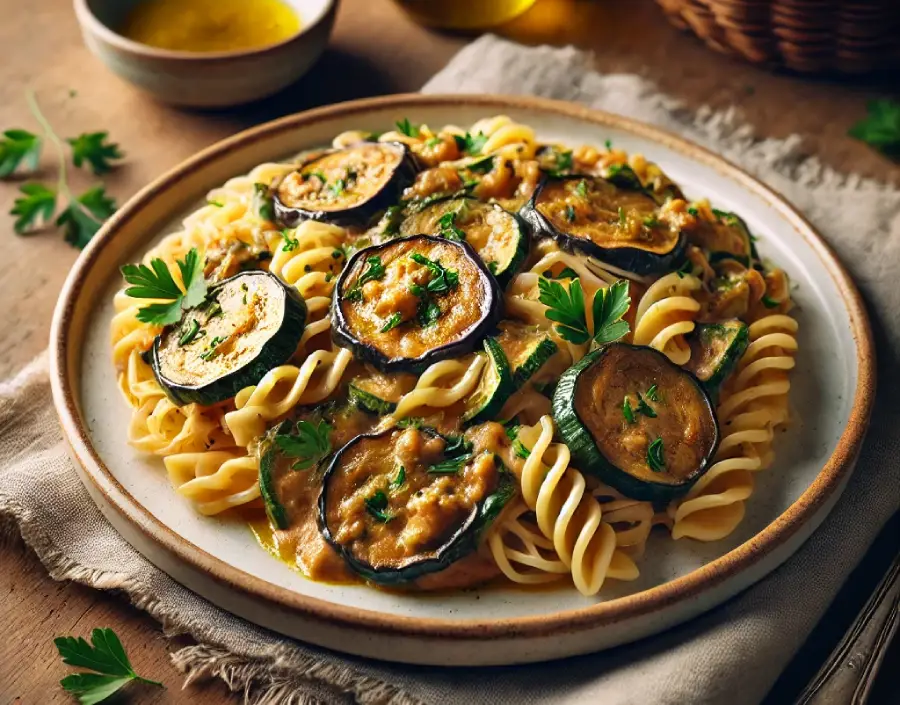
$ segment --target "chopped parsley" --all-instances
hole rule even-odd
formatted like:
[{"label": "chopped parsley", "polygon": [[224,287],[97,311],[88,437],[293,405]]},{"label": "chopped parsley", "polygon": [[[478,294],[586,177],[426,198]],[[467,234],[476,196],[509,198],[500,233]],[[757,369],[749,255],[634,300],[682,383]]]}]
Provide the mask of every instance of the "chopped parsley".
[{"label": "chopped parsley", "polygon": [[567,204],[565,210],[566,220],[570,223],[574,222],[576,218],[576,214],[574,206]]},{"label": "chopped parsley", "polygon": [[575,188],[575,193],[579,196],[583,198],[587,198],[587,183],[585,179],[580,180]]},{"label": "chopped parsley", "polygon": [[438,463],[429,466],[425,471],[430,474],[457,474],[462,467],[474,457],[472,453],[473,445],[462,436],[447,436],[445,439],[447,443],[444,449],[444,460]]},{"label": "chopped parsley", "polygon": [[652,401],[657,402],[659,401],[658,390],[658,385],[654,384],[648,388],[646,394],[647,398]]},{"label": "chopped parsley", "polygon": [[425,146],[431,148],[439,145],[443,143],[442,137],[436,136],[431,138],[426,141]]},{"label": "chopped parsley", "polygon": [[513,450],[516,455],[521,458],[526,459],[530,457],[531,451],[517,438],[513,441],[512,446]]},{"label": "chopped parsley", "polygon": [[761,301],[765,307],[770,309],[777,308],[780,304],[780,302],[772,298],[767,295],[762,295]]},{"label": "chopped parsley", "polygon": [[489,138],[481,132],[474,136],[467,132],[463,136],[453,135],[459,149],[463,152],[471,156],[478,156]]},{"label": "chopped parsley", "polygon": [[435,294],[446,293],[458,285],[459,279],[459,275],[456,270],[445,268],[439,261],[430,259],[419,253],[411,253],[410,258],[416,263],[426,267],[430,270],[432,277],[425,288],[428,293]]},{"label": "chopped parsley", "polygon": [[281,233],[284,243],[282,247],[282,251],[287,252],[291,252],[299,246],[299,239],[291,236],[291,231],[288,229],[283,229]]},{"label": "chopped parsley", "polygon": [[630,401],[627,396],[623,400],[623,405],[622,409],[623,415],[626,421],[630,424],[634,424],[636,420]]},{"label": "chopped parsley", "polygon": [[687,212],[691,215],[695,217],[699,217],[699,213],[698,208],[692,205],[687,208]]},{"label": "chopped parsley", "polygon": [[268,186],[262,183],[254,183],[253,188],[253,194],[251,206],[251,210],[256,216],[262,220],[273,222],[275,219],[273,199]]},{"label": "chopped parsley", "polygon": [[200,325],[198,319],[191,319],[187,329],[183,333],[178,342],[178,346],[185,346],[192,342],[197,336],[200,330]]},{"label": "chopped parsley", "polygon": [[273,438],[276,444],[285,456],[297,459],[292,468],[296,470],[306,470],[320,463],[331,451],[331,436],[332,428],[326,421],[321,420],[316,424],[305,420],[301,420],[296,423],[295,433],[279,433]]},{"label": "chopped parsley", "polygon": [[623,207],[620,206],[618,209],[618,221],[620,225],[626,225],[626,215]]},{"label": "chopped parsley", "polygon": [[403,322],[402,314],[399,312],[395,312],[390,316],[380,330],[380,332],[385,333],[395,328]]},{"label": "chopped parsley", "polygon": [[390,485],[391,489],[398,489],[405,483],[406,479],[406,471],[403,465],[399,466],[397,474],[395,478],[391,480]]},{"label": "chopped parsley", "polygon": [[344,298],[349,301],[362,301],[362,289],[363,285],[370,281],[382,279],[385,275],[386,271],[380,257],[376,255],[366,258],[366,269],[361,273],[356,282],[345,294]]},{"label": "chopped parsley", "polygon": [[411,138],[416,138],[420,136],[420,126],[409,121],[409,119],[404,117],[403,119],[396,122],[395,124],[399,132]]},{"label": "chopped parsley", "polygon": [[439,218],[438,223],[440,230],[439,234],[443,237],[450,240],[463,241],[466,239],[465,232],[456,226],[456,219],[460,214],[460,210],[456,210],[447,212]]},{"label": "chopped parsley", "polygon": [[649,405],[643,397],[639,391],[637,394],[638,399],[637,412],[641,413],[650,418],[656,418],[657,414],[655,410]]},{"label": "chopped parsley", "polygon": [[386,523],[394,518],[394,514],[388,510],[388,497],[382,490],[378,490],[372,495],[364,500],[367,511],[375,520],[382,523]]}]

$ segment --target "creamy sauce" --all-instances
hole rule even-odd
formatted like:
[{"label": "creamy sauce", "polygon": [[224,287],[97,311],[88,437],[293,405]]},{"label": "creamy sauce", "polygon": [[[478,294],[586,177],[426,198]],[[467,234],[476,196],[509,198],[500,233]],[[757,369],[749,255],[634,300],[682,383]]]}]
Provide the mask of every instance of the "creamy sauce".
[{"label": "creamy sauce", "polygon": [[[277,333],[284,319],[285,290],[266,274],[243,276],[224,284],[203,304],[185,315],[180,326],[174,326],[162,337],[159,356],[161,372],[171,382],[182,385],[203,386],[245,366],[258,356],[265,343]],[[197,329],[190,342],[184,342],[192,327]]]},{"label": "creamy sauce", "polygon": [[620,189],[604,181],[587,179],[570,179],[546,183],[537,199],[536,208],[558,232],[589,240],[604,248],[637,247],[648,252],[667,253],[673,249],[679,238],[678,230],[664,222],[653,199],[641,192]]},{"label": "creamy sauce", "polygon": [[316,211],[336,212],[357,206],[370,200],[381,192],[393,176],[404,157],[403,148],[389,144],[367,143],[327,154],[306,164],[299,170],[288,174],[278,187],[278,198],[287,206]]},{"label": "creamy sauce", "polygon": [[[456,244],[440,240],[414,240],[389,244],[378,251],[385,271],[383,278],[365,282],[362,287],[362,301],[348,300],[347,293],[367,269],[365,258],[355,262],[344,283],[340,305],[349,328],[358,339],[377,350],[389,359],[416,358],[433,349],[461,340],[482,320],[489,293],[488,286],[480,271]],[[431,325],[422,325],[418,317],[422,298],[414,293],[414,287],[426,287],[434,276],[430,268],[413,260],[410,255],[418,253],[458,274],[458,283],[445,292],[428,297],[439,310],[439,315]],[[384,329],[397,313],[400,323],[388,330]]]},{"label": "creamy sauce", "polygon": [[415,386],[417,379],[416,375],[405,373],[382,373],[370,365],[365,365],[362,373],[354,377],[351,382],[354,386],[385,401],[396,403],[405,394],[411,391]]},{"label": "creamy sauce", "polygon": [[[699,468],[712,449],[716,439],[715,421],[701,392],[689,376],[663,362],[652,352],[611,345],[598,363],[582,374],[576,391],[575,408],[580,419],[589,430],[601,453],[618,468],[641,480],[666,484],[678,484],[691,477]],[[649,446],[658,439],[662,440],[661,455],[665,468],[654,470],[648,460]],[[639,393],[657,416],[638,412]],[[634,421],[629,421],[623,413],[623,405],[626,397],[634,411]],[[658,402],[648,399],[647,393],[652,385],[657,385]]]},{"label": "creamy sauce", "polygon": [[259,48],[278,43],[296,34],[300,28],[300,20],[293,8],[281,0],[157,0],[143,0],[129,13],[120,31],[125,37],[149,46],[171,50],[198,52],[217,52]]}]

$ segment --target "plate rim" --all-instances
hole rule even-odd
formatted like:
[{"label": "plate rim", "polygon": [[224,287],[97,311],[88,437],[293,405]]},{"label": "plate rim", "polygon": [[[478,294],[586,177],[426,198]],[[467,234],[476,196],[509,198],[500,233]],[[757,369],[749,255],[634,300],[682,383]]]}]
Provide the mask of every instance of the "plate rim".
[{"label": "plate rim", "polygon": [[[137,192],[107,221],[70,270],[55,308],[51,325],[49,359],[51,391],[64,436],[72,456],[104,499],[125,521],[175,558],[229,589],[323,623],[403,637],[427,637],[454,640],[495,640],[522,637],[541,637],[598,628],[652,613],[697,597],[754,566],[795,535],[840,488],[852,469],[866,431],[873,407],[876,372],[873,333],[860,292],[832,248],[815,229],[784,197],[720,155],[669,131],[630,118],[568,102],[528,96],[445,94],[426,95],[412,93],[361,99],[320,107],[267,122],[232,135],[192,155]],[[787,509],[761,531],[723,555],[681,577],[640,592],[580,608],[547,614],[496,619],[449,619],[403,616],[334,603],[277,586],[207,553],[156,518],[117,481],[93,447],[78,408],[76,385],[68,363],[74,348],[68,345],[74,310],[86,278],[100,254],[121,227],[158,196],[196,169],[222,158],[232,151],[276,135],[331,119],[388,108],[457,107],[461,105],[499,111],[513,109],[538,111],[624,131],[668,148],[717,171],[774,208],[810,246],[833,279],[849,315],[850,330],[856,345],[857,383],[849,418],[834,450],[810,486]]]}]

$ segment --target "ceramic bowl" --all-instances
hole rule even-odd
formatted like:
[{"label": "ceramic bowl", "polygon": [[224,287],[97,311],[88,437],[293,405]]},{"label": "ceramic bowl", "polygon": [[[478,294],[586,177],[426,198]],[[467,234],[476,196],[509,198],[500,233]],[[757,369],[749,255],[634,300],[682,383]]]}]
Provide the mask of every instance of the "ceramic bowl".
[{"label": "ceramic bowl", "polygon": [[301,28],[296,34],[276,44],[256,49],[204,53],[159,49],[133,41],[117,33],[128,13],[140,0],[74,0],[74,7],[87,47],[118,76],[165,102],[188,107],[211,108],[238,105],[266,97],[286,87],[301,77],[324,51],[334,23],[338,0],[285,0],[300,16]]},{"label": "ceramic bowl", "polygon": [[[859,294],[845,270],[811,226],[778,195],[719,157],[670,133],[620,117],[570,104],[525,97],[412,95],[383,97],[328,106],[261,125],[204,150],[140,191],[105,224],[73,267],[56,307],[50,341],[51,383],[64,434],[89,493],[122,536],[175,580],[236,615],[304,641],[369,657],[422,664],[477,665],[520,663],[580,654],[640,639],[703,613],[764,577],[796,551],[830,511],[851,473],[872,408],[875,361],[869,324]],[[797,414],[790,428],[776,440],[774,465],[759,474],[741,526],[724,540],[708,543],[672,539],[663,531],[652,533],[635,582],[609,581],[597,597],[584,597],[570,584],[528,591],[511,585],[433,594],[376,590],[361,586],[311,582],[260,548],[245,523],[224,517],[202,517],[170,487],[161,458],[140,453],[127,444],[130,417],[118,387],[110,350],[110,322],[115,313],[112,296],[122,283],[119,265],[138,260],[159,238],[179,230],[182,218],[205,202],[208,191],[264,162],[289,158],[303,150],[320,147],[344,130],[386,131],[403,117],[417,124],[470,126],[479,118],[501,114],[531,126],[543,142],[602,145],[607,138],[626,152],[640,152],[663,168],[693,198],[705,196],[722,209],[739,213],[759,239],[760,253],[784,266],[796,288],[799,351],[791,378],[790,401]]]}]

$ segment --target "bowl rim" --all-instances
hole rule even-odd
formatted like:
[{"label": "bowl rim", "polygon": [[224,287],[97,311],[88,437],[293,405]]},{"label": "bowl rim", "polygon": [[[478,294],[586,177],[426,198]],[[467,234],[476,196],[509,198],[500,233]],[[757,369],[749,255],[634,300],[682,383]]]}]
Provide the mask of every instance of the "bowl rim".
[{"label": "bowl rim", "polygon": [[[283,117],[236,134],[198,152],[144,187],[107,221],[73,266],[63,287],[52,320],[49,357],[51,390],[65,439],[88,480],[122,518],[176,560],[230,590],[319,623],[362,629],[393,636],[438,638],[452,641],[544,637],[589,630],[656,612],[675,603],[685,603],[758,564],[794,536],[838,495],[853,468],[873,409],[876,372],[873,334],[862,298],[845,267],[810,223],[784,198],[746,172],[711,151],[663,129],[617,115],[566,102],[532,97],[485,95],[439,95],[401,94],[339,103]],[[496,111],[515,109],[541,112],[628,132],[661,145],[712,168],[742,186],[780,213],[813,250],[835,283],[848,314],[850,331],[856,344],[857,384],[848,421],[833,451],[811,485],[785,511],[761,531],[727,553],[681,577],[637,593],[584,607],[550,614],[496,619],[448,619],[402,616],[338,604],[279,587],[213,556],[182,537],[143,507],[115,478],[94,449],[80,415],[77,399],[77,375],[69,375],[69,359],[78,354],[74,346],[68,347],[76,304],[86,280],[100,254],[124,224],[133,219],[160,194],[175,188],[190,171],[228,156],[228,152],[321,122],[383,109],[453,108],[461,105]]]},{"label": "bowl rim", "polygon": [[150,59],[202,61],[208,63],[263,56],[273,53],[293,43],[299,38],[311,31],[336,10],[340,0],[321,0],[322,6],[321,10],[310,22],[304,22],[297,9],[292,7],[301,21],[299,29],[292,35],[276,43],[254,48],[211,52],[200,52],[166,49],[151,46],[128,38],[109,27],[98,18],[90,6],[90,0],[73,0],[74,8],[77,18],[84,29],[98,36],[121,51],[140,55]]}]

